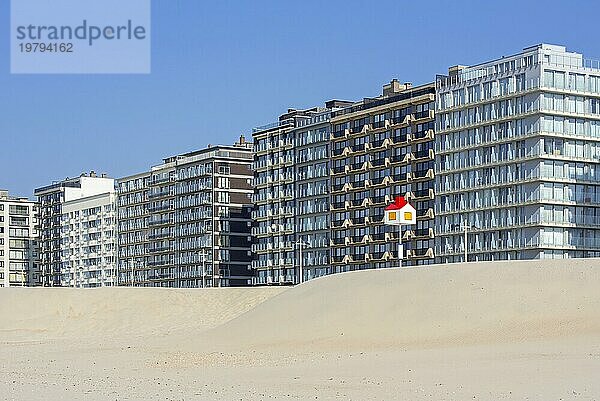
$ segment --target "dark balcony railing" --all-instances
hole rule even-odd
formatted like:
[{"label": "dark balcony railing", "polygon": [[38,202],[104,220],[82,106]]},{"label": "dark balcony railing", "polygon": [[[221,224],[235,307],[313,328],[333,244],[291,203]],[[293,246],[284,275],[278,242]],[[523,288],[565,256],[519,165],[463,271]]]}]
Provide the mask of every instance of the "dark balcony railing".
[{"label": "dark balcony railing", "polygon": [[414,196],[417,197],[428,197],[429,195],[429,189],[423,189],[425,190],[421,190],[413,191]]},{"label": "dark balcony railing", "polygon": [[375,167],[384,166],[385,164],[385,158],[380,158],[382,159],[375,159],[371,161],[372,166]]},{"label": "dark balcony railing", "polygon": [[374,241],[384,241],[385,239],[385,233],[376,233],[378,234],[374,234],[371,236]]},{"label": "dark balcony railing", "polygon": [[418,112],[414,114],[416,120],[417,119],[429,118],[429,110],[425,110],[425,111]]},{"label": "dark balcony railing", "polygon": [[384,179],[384,177],[376,177],[378,178],[373,178],[371,181],[372,185],[379,185],[383,183]]},{"label": "dark balcony railing", "polygon": [[374,222],[382,222],[384,219],[384,215],[382,214],[377,214],[379,215],[375,215],[371,216],[371,221]]},{"label": "dark balcony railing", "polygon": [[418,230],[414,230],[413,232],[415,235],[416,236],[422,237],[425,236],[429,236],[429,229],[416,229]]}]

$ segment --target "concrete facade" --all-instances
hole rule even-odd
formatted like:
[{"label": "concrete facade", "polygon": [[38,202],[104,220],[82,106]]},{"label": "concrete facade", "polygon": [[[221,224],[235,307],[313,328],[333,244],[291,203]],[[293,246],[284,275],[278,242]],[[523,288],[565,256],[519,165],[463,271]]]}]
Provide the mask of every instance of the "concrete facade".
[{"label": "concrete facade", "polygon": [[119,285],[176,287],[185,288],[250,285],[252,280],[251,259],[251,179],[252,147],[243,137],[233,146],[210,146],[205,149],[165,159],[163,164],[153,167],[150,171],[118,179],[118,220],[119,236],[118,255]]},{"label": "concrete facade", "polygon": [[66,202],[80,201],[86,198],[114,192],[114,180],[103,175],[98,176],[93,171],[88,174],[84,174],[76,178],[68,178],[48,186],[36,189],[34,193],[38,198],[40,206],[40,266],[43,286],[61,286],[69,284],[63,282],[63,273],[62,269],[64,260],[62,254],[64,241],[70,234],[63,226],[63,220],[64,206]]},{"label": "concrete facade", "polygon": [[40,285],[41,281],[39,266],[38,242],[39,238],[38,225],[38,216],[39,208],[37,203],[26,198],[9,197],[8,191],[0,190],[0,287],[20,287]]},{"label": "concrete facade", "polygon": [[116,285],[116,193],[114,189],[108,192],[67,201],[62,205],[61,230],[61,286],[81,288],[88,288],[112,286]]}]

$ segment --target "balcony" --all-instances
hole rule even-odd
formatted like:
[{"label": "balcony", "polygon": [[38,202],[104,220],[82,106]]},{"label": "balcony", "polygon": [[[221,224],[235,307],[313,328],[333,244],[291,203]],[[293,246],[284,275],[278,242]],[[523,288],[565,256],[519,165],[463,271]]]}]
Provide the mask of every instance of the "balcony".
[{"label": "balcony", "polygon": [[159,233],[157,234],[152,234],[148,235],[148,239],[153,239],[168,238],[173,236],[173,234],[171,233]]},{"label": "balcony", "polygon": [[172,260],[160,260],[158,261],[148,261],[147,264],[148,267],[152,267],[165,266],[174,265],[174,261]]},{"label": "balcony", "polygon": [[336,157],[339,156],[343,155],[345,148],[340,148],[342,149],[332,149],[332,156]]},{"label": "balcony", "polygon": [[427,110],[415,113],[414,114],[414,118],[416,121],[420,120],[429,119],[433,119],[434,117],[434,111],[432,110]]},{"label": "balcony", "polygon": [[345,136],[345,130],[341,130],[339,131],[335,131],[332,133],[332,137],[335,138],[341,138]]},{"label": "balcony", "polygon": [[151,199],[161,197],[173,196],[175,195],[174,191],[161,191],[159,192],[154,192],[149,194],[149,199]]},{"label": "balcony", "polygon": [[345,173],[345,167],[347,166],[340,166],[336,167],[333,167],[332,170],[333,174],[340,174]]},{"label": "balcony", "polygon": [[158,220],[153,220],[148,222],[148,225],[151,226],[163,225],[174,224],[174,220],[172,219],[160,219]]}]

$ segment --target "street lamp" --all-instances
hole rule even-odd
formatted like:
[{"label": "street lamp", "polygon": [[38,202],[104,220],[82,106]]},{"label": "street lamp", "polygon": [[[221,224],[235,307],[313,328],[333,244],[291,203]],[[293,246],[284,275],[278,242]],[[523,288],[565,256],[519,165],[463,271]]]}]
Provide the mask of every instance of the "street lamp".
[{"label": "street lamp", "polygon": [[471,225],[466,223],[468,222],[464,221],[461,225],[455,224],[452,227],[455,229],[459,228],[463,230],[464,234],[464,261],[468,263],[468,230],[479,229],[478,225]]},{"label": "street lamp", "polygon": [[299,278],[298,283],[302,285],[303,279],[303,260],[302,256],[303,248],[307,246],[310,246],[310,243],[306,242],[304,242],[300,237],[300,239],[294,243],[299,247]]},{"label": "street lamp", "polygon": [[134,287],[134,265],[135,263],[133,259],[131,259],[131,287]]},{"label": "street lamp", "polygon": [[204,249],[200,252],[198,252],[198,254],[201,258],[202,266],[202,288],[205,288],[206,286],[205,266],[205,262],[207,254],[207,253]]}]

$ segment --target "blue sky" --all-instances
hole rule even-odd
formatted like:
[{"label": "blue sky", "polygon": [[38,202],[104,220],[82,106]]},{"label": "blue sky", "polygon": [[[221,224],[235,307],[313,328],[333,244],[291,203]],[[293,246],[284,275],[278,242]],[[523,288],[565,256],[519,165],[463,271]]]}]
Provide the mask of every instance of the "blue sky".
[{"label": "blue sky", "polygon": [[10,75],[9,44],[9,1],[3,0],[0,4],[0,186],[16,195],[31,196],[34,188],[91,170],[119,177],[143,171],[167,156],[200,148],[210,143],[231,143],[241,134],[249,136],[252,127],[273,121],[289,107],[298,108],[316,106],[331,98],[354,100],[379,94],[381,85],[393,78],[418,84],[432,81],[437,73],[444,73],[450,65],[475,63],[518,52],[524,47],[543,42],[566,45],[570,50],[583,52],[586,57],[600,59],[600,41],[596,38],[600,5],[595,1],[560,2],[556,1],[376,1],[239,1],[157,0],[152,2],[152,75]]}]

